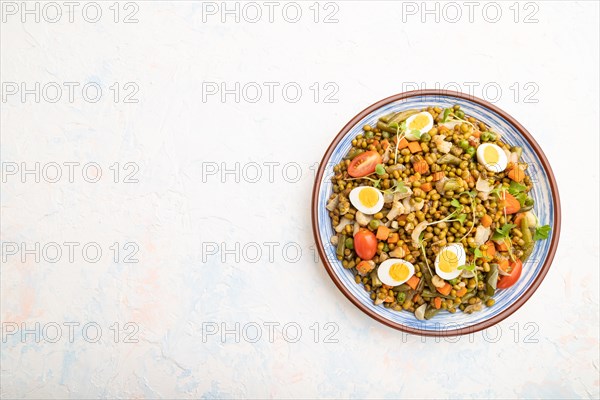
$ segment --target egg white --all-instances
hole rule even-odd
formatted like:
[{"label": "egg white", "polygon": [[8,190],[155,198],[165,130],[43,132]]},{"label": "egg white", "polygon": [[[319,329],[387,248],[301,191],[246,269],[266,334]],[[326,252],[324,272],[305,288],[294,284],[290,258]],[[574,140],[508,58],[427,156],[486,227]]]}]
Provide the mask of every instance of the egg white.
[{"label": "egg white", "polygon": [[[378,269],[377,274],[380,281],[384,284],[390,286],[398,286],[404,283],[410,279],[414,274],[414,266],[409,262],[405,260],[401,259],[388,259],[381,263]],[[390,270],[391,266],[398,263],[403,264],[407,266],[409,270],[409,273],[406,279],[399,281],[396,280],[390,276]]]},{"label": "egg white", "polygon": [[419,139],[411,133],[412,129],[409,128],[411,123],[415,119],[420,116],[425,116],[428,120],[428,124],[418,131],[422,134],[428,132],[433,128],[434,122],[433,116],[429,112],[421,112],[413,115],[406,119],[406,133],[405,138],[410,141],[415,141]]},{"label": "egg white", "polygon": [[[477,151],[477,158],[478,162],[484,166],[488,170],[497,173],[501,172],[505,170],[508,164],[508,158],[505,153],[503,149],[496,145],[491,143],[485,143],[478,146]],[[497,151],[499,158],[497,163],[488,163],[485,161],[484,154],[485,148],[492,147]]]},{"label": "egg white", "polygon": [[[351,191],[349,195],[349,199],[352,205],[359,211],[366,215],[370,215],[375,214],[380,211],[383,207],[384,203],[384,197],[380,191],[370,186],[359,186]],[[367,188],[373,190],[377,193],[378,199],[376,204],[372,207],[368,207],[361,203],[359,196],[360,191]]]},{"label": "egg white", "polygon": [[[462,271],[458,269],[459,266],[465,265],[466,261],[466,253],[462,245],[463,244],[454,243],[449,245],[442,248],[436,257],[435,263],[435,267],[437,275],[443,279],[448,280],[454,279],[461,275]],[[439,268],[440,260],[440,256],[445,250],[449,250],[457,256],[458,260],[457,267],[454,271],[449,272],[445,272]]]}]

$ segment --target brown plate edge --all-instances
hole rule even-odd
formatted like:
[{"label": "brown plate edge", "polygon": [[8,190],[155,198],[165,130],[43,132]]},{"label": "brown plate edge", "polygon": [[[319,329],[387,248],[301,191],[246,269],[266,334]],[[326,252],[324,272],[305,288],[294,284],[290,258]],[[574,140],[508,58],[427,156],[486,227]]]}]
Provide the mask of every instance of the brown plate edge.
[{"label": "brown plate edge", "polygon": [[[551,167],[544,153],[535,139],[520,123],[509,114],[496,106],[482,99],[459,92],[444,90],[425,89],[406,92],[390,96],[379,101],[366,108],[355,116],[341,129],[327,149],[320,163],[315,179],[312,196],[312,209],[311,214],[313,234],[321,261],[330,277],[338,288],[356,307],[375,320],[389,327],[412,334],[424,336],[443,337],[456,336],[474,333],[488,328],[502,321],[518,310],[535,292],[545,277],[553,261],[559,242],[561,226],[561,211],[558,187]],[[335,148],[350,129],[363,118],[377,109],[389,103],[412,97],[434,95],[451,96],[479,104],[495,112],[514,126],[529,143],[537,154],[542,163],[543,169],[549,180],[553,199],[555,203],[551,242],[548,254],[540,271],[529,288],[511,305],[505,310],[488,320],[469,327],[451,330],[431,331],[417,329],[390,321],[373,312],[364,305],[348,291],[333,270],[325,254],[324,247],[317,228],[318,220],[317,206],[321,180],[328,161]]]}]

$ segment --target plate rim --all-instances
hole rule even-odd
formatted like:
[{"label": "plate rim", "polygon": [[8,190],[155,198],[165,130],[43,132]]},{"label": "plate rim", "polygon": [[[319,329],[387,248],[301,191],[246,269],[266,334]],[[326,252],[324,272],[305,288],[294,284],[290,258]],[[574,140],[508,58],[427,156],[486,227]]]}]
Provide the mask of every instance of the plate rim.
[{"label": "plate rim", "polygon": [[[486,329],[497,324],[510,316],[526,303],[539,287],[550,269],[558,246],[561,228],[561,206],[557,183],[552,168],[543,151],[537,142],[527,129],[508,113],[495,105],[475,96],[455,91],[436,89],[423,89],[404,92],[387,97],[372,104],[358,113],[347,123],[343,127],[331,142],[321,160],[316,174],[312,192],[311,213],[313,235],[320,259],[328,274],[337,287],[357,308],[370,317],[388,327],[408,333],[422,336],[439,337],[446,337],[470,334]],[[448,330],[425,330],[404,325],[387,319],[371,310],[367,307],[347,289],[335,272],[325,252],[325,248],[319,232],[318,223],[318,197],[321,187],[321,182],[330,158],[336,147],[350,130],[365,117],[374,111],[390,103],[404,99],[419,96],[449,96],[478,104],[498,114],[511,124],[533,148],[541,162],[543,169],[549,181],[552,198],[554,202],[554,226],[550,246],[542,268],[532,283],[518,299],[498,314],[489,319],[471,326]]]}]

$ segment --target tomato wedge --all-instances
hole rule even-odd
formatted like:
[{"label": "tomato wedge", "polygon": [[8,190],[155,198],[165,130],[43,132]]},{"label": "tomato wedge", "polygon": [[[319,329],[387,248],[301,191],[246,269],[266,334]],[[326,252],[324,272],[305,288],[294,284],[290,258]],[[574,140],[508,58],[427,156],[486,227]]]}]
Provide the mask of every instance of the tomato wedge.
[{"label": "tomato wedge", "polygon": [[510,275],[501,277],[497,284],[497,288],[502,289],[508,288],[514,284],[520,277],[522,270],[522,263],[520,259],[518,259],[511,263],[509,269],[510,271]]},{"label": "tomato wedge", "polygon": [[376,151],[366,151],[355,157],[351,162],[348,167],[348,174],[352,177],[356,178],[366,176],[374,172],[377,165],[382,163],[382,158],[380,154]]},{"label": "tomato wedge", "polygon": [[367,229],[362,229],[354,235],[354,248],[357,255],[363,260],[371,260],[376,253],[377,249],[377,240],[375,234]]}]

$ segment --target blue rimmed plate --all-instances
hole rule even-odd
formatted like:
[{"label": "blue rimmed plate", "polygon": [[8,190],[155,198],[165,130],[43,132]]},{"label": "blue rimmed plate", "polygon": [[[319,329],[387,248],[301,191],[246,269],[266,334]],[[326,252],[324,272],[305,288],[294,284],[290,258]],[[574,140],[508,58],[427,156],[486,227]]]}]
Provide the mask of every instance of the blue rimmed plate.
[{"label": "blue rimmed plate", "polygon": [[[529,132],[506,112],[483,100],[462,93],[438,90],[418,90],[395,95],[371,105],[356,116],[341,130],[327,150],[320,165],[313,190],[312,209],[313,232],[322,262],[333,281],[349,300],[368,315],[386,325],[410,333],[431,336],[452,336],[472,333],[492,326],[510,315],[525,303],[541,283],[551,265],[559,241],[561,216],[557,185],[550,166],[542,150]],[[551,235],[547,240],[537,241],[531,255],[524,264],[522,274],[517,283],[510,288],[498,291],[494,297],[495,305],[472,314],[441,312],[430,320],[421,321],[416,319],[412,313],[395,311],[373,303],[363,286],[355,283],[352,272],[345,269],[336,257],[336,248],[329,242],[334,232],[328,212],[325,207],[332,190],[333,167],[340,162],[350,149],[353,138],[362,132],[362,126],[368,124],[375,126],[379,117],[394,112],[432,106],[447,107],[458,103],[465,113],[478,119],[502,134],[502,140],[509,144],[523,147],[522,159],[529,164],[528,173],[534,182],[534,187],[530,193],[535,201],[534,210],[542,225],[552,226]]]}]

